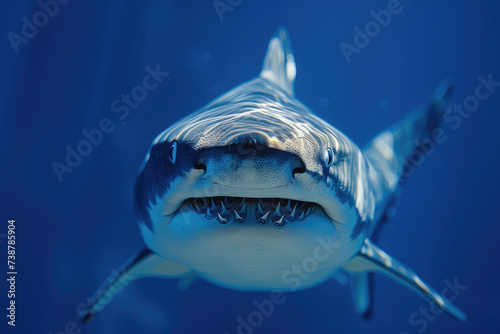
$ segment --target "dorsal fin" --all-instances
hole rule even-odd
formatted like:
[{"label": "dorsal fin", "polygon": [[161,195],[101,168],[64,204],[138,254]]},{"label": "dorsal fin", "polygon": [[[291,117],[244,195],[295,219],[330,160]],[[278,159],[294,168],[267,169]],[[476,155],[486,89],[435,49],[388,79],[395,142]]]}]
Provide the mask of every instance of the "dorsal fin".
[{"label": "dorsal fin", "polygon": [[290,40],[287,30],[283,27],[280,26],[270,41],[260,76],[276,84],[291,96],[294,95],[293,85],[296,73],[296,68]]},{"label": "dorsal fin", "polygon": [[409,114],[403,119],[388,128],[374,138],[362,151],[368,159],[378,175],[372,181],[379,184],[374,186],[381,190],[376,194],[376,198],[384,198],[391,202],[397,195],[396,191],[421,163],[419,156],[427,156],[432,153],[445,135],[445,131],[440,126],[455,86],[450,79],[446,79],[436,88],[428,103]]}]

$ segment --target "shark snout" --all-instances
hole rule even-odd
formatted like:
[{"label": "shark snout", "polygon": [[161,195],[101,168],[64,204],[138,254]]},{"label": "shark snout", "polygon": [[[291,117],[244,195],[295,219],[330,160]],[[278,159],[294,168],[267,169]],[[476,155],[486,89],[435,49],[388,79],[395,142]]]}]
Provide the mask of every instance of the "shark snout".
[{"label": "shark snout", "polygon": [[251,134],[246,134],[235,138],[233,142],[237,149],[237,153],[244,156],[251,154],[255,154],[269,148],[269,143],[265,136],[258,133],[253,133]]},{"label": "shark snout", "polygon": [[224,185],[233,188],[274,188],[284,186],[294,182],[294,178],[295,174],[305,172],[305,166],[300,157],[292,153],[279,150],[274,148],[270,148],[265,137],[258,134],[250,134],[235,139],[234,144],[224,147],[219,147],[206,150],[203,155],[203,159],[205,172],[204,178],[214,183]]}]

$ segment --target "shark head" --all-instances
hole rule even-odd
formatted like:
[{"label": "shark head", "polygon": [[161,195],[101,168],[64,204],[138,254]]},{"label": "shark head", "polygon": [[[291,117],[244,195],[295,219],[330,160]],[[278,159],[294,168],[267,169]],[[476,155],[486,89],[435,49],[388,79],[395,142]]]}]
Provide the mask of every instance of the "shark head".
[{"label": "shark head", "polygon": [[226,93],[199,110],[166,129],[153,141],[137,179],[135,194],[136,209],[143,237],[149,248],[161,256],[187,266],[206,279],[220,285],[242,289],[285,288],[289,286],[283,276],[287,269],[299,264],[308,253],[312,256],[319,246],[326,244],[343,251],[324,250],[328,256],[301,286],[306,287],[332,275],[332,270],[355,255],[368,232],[374,201],[362,180],[356,175],[366,175],[368,166],[358,148],[343,134],[316,116],[294,97],[295,63],[286,31],[281,28],[271,40],[260,76]]}]

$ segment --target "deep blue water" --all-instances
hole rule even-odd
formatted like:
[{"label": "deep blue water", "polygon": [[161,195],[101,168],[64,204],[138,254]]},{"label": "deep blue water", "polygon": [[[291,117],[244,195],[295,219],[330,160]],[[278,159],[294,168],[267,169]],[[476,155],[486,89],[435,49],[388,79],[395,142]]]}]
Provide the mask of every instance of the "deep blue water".
[{"label": "deep blue water", "polygon": [[[377,133],[424,102],[440,80],[452,75],[457,85],[453,101],[460,103],[475,93],[479,75],[500,82],[499,3],[495,1],[459,1],[401,0],[400,12],[347,62],[339,46],[341,42],[354,44],[355,26],[363,28],[373,19],[369,11],[387,9],[388,1],[274,1],[243,1],[219,17],[211,1],[153,1],[133,2],[73,0],[61,7],[36,34],[14,48],[9,41],[8,33],[22,34],[23,16],[31,21],[40,8],[36,1],[11,1],[2,8],[0,53],[1,159],[1,266],[1,333],[236,333],[237,316],[247,317],[255,308],[251,301],[268,299],[269,293],[247,293],[225,290],[200,280],[184,293],[177,290],[175,280],[147,279],[130,284],[89,326],[78,323],[76,310],[115,268],[143,245],[134,216],[132,194],[136,172],[154,136],[176,120],[259,73],[268,41],[278,26],[286,25],[291,35],[297,65],[296,96],[317,113],[361,146]],[[384,226],[377,245],[411,267],[439,291],[446,286],[445,279],[467,286],[455,301],[470,317],[464,324],[444,314],[426,319],[419,315],[412,326],[408,318],[429,304],[401,286],[383,277],[376,277],[373,319],[364,322],[354,311],[349,287],[330,281],[307,291],[287,294],[286,300],[254,333],[498,333],[499,262],[497,253],[500,145],[500,86],[454,129],[449,124],[445,127],[448,138],[409,178],[393,219]],[[115,127],[88,156],[59,182],[51,165],[55,161],[64,162],[67,144],[74,148],[84,138],[81,131],[96,128],[104,117],[111,119]],[[158,65],[170,75],[121,121],[111,110],[111,102],[142,82],[147,66],[154,67]],[[6,243],[7,219],[16,219],[16,306],[16,328],[7,326]]]}]

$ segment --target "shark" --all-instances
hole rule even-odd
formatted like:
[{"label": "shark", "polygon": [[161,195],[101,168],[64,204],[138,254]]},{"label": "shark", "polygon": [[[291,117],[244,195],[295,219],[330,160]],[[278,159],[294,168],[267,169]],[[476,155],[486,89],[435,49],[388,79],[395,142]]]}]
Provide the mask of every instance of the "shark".
[{"label": "shark", "polygon": [[408,164],[413,154],[435,135],[454,87],[447,79],[437,87],[428,102],[378,134],[362,149],[337,129],[317,116],[294,96],[296,66],[288,31],[282,27],[271,38],[260,74],[255,78],[229,91],[166,129],[154,139],[139,170],[134,191],[136,215],[145,247],[114,272],[88,301],[79,314],[83,322],[88,322],[108,304],[113,297],[132,281],[146,277],[176,278],[185,288],[198,277],[224,288],[248,291],[293,291],[311,288],[329,279],[351,283],[355,309],[366,317],[372,309],[371,280],[374,273],[380,273],[409,288],[456,319],[466,321],[465,313],[427,284],[412,270],[374,244],[380,227],[388,218],[406,175]]}]

